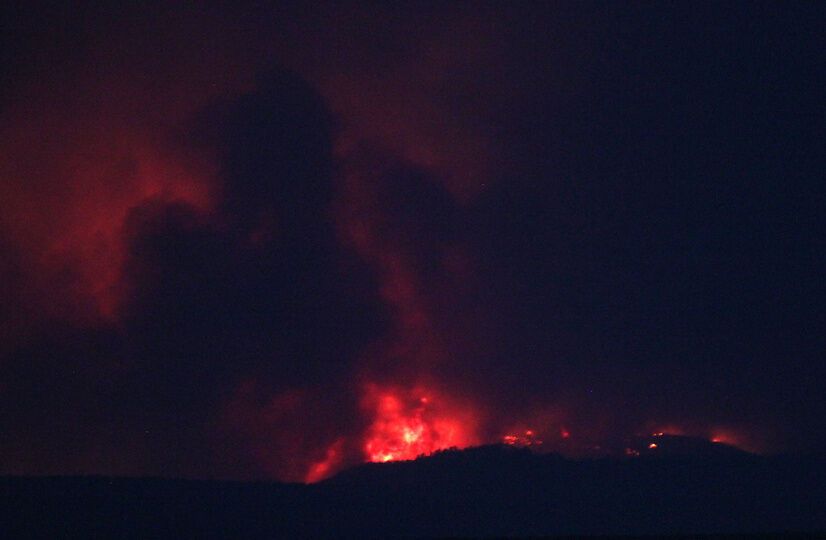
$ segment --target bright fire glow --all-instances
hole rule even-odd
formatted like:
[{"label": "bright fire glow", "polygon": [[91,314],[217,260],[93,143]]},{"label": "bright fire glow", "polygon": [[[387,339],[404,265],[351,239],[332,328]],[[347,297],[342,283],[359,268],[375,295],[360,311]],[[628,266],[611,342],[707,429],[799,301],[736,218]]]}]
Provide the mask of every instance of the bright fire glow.
[{"label": "bright fire glow", "polygon": [[425,395],[420,391],[407,392],[397,389],[379,388],[371,385],[364,404],[374,412],[374,419],[368,430],[364,447],[366,459],[372,462],[385,462],[397,460],[408,460],[443,449],[454,447],[463,448],[477,443],[474,423],[471,416],[466,413],[447,408],[445,402],[429,392]]}]

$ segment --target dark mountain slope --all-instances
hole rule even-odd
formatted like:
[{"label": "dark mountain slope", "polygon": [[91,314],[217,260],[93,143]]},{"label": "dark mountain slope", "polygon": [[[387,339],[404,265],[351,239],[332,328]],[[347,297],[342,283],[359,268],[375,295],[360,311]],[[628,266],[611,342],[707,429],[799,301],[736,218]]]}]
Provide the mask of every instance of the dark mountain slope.
[{"label": "dark mountain slope", "polygon": [[410,462],[363,465],[316,485],[146,479],[70,478],[0,478],[0,528],[5,536],[64,536],[175,537],[462,536],[622,534],[794,533],[826,532],[826,460],[819,457],[762,457],[736,452],[643,456],[638,458],[573,461],[510,447],[494,446],[447,452]]}]

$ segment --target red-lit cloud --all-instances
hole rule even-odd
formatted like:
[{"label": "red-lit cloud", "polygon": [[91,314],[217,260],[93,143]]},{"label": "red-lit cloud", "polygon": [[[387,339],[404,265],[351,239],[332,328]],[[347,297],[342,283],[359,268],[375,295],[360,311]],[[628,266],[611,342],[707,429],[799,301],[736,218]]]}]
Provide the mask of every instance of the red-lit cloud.
[{"label": "red-lit cloud", "polygon": [[[621,280],[638,273],[637,258],[613,244],[640,232],[620,228],[638,210],[630,203],[599,223],[600,205],[634,196],[620,189],[602,196],[597,187],[616,171],[579,178],[607,150],[589,138],[610,110],[593,111],[575,96],[592,91],[591,41],[565,49],[563,35],[580,35],[561,18],[531,29],[491,7],[365,10],[327,6],[311,17],[260,6],[229,14],[218,8],[169,8],[114,17],[92,11],[67,21],[66,35],[50,31],[62,24],[48,19],[32,43],[19,45],[31,62],[9,88],[0,126],[0,232],[2,300],[8,298],[0,351],[10,374],[0,384],[24,441],[50,441],[37,431],[39,410],[66,410],[66,433],[105,433],[88,444],[86,470],[95,472],[106,459],[119,472],[190,474],[258,477],[317,482],[356,462],[410,459],[445,448],[504,442],[578,455],[639,431],[694,435],[759,450],[772,446],[737,424],[737,417],[696,419],[716,413],[704,391],[679,395],[680,381],[654,386],[615,341],[627,338],[622,294],[601,289],[603,277],[621,273],[619,292],[635,289]],[[56,450],[25,462],[25,442],[15,442],[15,471],[36,472],[63,459]],[[57,372],[48,407],[28,397]],[[281,83],[254,82],[255,74],[270,69]],[[534,133],[558,125],[553,137],[533,139]],[[651,417],[675,418],[673,425],[648,423]],[[626,256],[630,270],[612,266]],[[574,147],[584,157],[566,162]]]}]

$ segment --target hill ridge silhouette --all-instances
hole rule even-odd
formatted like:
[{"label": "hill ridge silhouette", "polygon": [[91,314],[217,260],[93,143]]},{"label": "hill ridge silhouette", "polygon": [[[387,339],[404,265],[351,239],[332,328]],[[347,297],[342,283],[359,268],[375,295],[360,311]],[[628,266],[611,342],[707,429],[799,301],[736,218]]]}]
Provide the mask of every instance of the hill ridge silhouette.
[{"label": "hill ridge silhouette", "polygon": [[810,534],[826,532],[826,459],[822,456],[761,456],[739,452],[702,455],[643,456],[631,458],[568,459],[556,454],[539,454],[528,449],[493,445],[460,450],[445,450],[412,461],[362,464],[317,484],[147,478],[71,477],[0,477],[0,532],[5,536],[51,537],[72,536],[251,538],[316,537],[611,535]]}]

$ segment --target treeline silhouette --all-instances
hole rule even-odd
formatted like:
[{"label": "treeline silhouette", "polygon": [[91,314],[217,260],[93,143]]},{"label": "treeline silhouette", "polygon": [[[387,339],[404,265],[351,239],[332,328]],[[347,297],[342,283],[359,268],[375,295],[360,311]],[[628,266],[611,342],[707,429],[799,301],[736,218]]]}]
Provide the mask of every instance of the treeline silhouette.
[{"label": "treeline silhouette", "polygon": [[788,536],[826,533],[826,459],[821,456],[757,456],[739,452],[681,453],[572,461],[553,454],[536,454],[526,449],[495,445],[470,449],[444,451],[414,461],[362,465],[314,485],[156,479],[88,477],[0,477],[0,536],[156,538],[160,537],[237,538],[316,537],[604,535],[784,534]]}]

